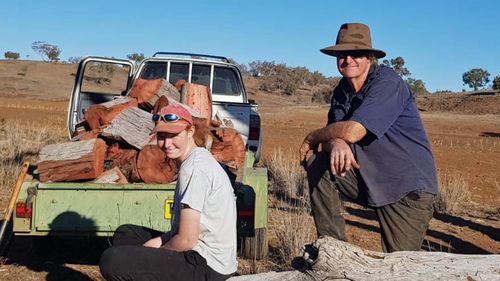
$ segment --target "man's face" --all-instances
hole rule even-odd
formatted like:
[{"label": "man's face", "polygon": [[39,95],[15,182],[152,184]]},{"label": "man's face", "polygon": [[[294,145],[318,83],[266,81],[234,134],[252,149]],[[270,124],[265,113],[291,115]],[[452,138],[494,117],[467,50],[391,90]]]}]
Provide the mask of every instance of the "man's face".
[{"label": "man's face", "polygon": [[370,68],[371,64],[370,60],[368,58],[366,53],[361,53],[353,52],[351,53],[347,52],[338,56],[337,57],[337,66],[339,71],[343,77],[348,78],[357,78],[361,77],[365,74],[367,74]]}]

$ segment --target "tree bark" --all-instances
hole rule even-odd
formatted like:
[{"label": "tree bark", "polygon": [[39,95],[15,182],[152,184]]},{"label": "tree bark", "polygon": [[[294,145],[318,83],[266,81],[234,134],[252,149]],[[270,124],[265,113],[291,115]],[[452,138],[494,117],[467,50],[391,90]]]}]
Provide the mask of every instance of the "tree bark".
[{"label": "tree bark", "polygon": [[365,250],[351,244],[328,237],[322,237],[312,244],[318,249],[318,255],[310,268],[302,273],[298,271],[279,272],[251,275],[231,278],[230,281],[264,280],[268,281],[277,280],[293,280],[290,278],[297,278],[294,280],[353,280],[357,281],[372,280],[463,280],[471,281],[476,280],[500,280],[500,255],[466,255],[437,252],[417,252],[405,251],[389,253],[383,253]]},{"label": "tree bark", "polygon": [[113,120],[109,126],[103,130],[102,135],[106,137],[110,137],[116,139],[123,140],[129,144],[141,150],[144,146],[148,144],[152,137],[152,131],[154,127],[154,123],[152,120],[152,114],[144,111],[138,108],[132,107],[122,112],[116,117]]},{"label": "tree bark", "polygon": [[40,151],[37,166],[40,176],[42,182],[50,181],[54,182],[63,181],[70,181],[88,179],[94,179],[103,173],[104,160],[106,151],[106,145],[104,141],[100,139],[92,139],[90,140],[75,142],[69,142],[57,144],[47,145]]}]

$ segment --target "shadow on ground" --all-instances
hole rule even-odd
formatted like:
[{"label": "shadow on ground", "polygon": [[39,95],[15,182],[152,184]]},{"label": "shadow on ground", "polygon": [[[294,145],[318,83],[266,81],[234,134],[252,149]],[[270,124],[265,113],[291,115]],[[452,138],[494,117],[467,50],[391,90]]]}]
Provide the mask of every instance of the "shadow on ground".
[{"label": "shadow on ground", "polygon": [[[46,280],[51,281],[62,280],[81,281],[96,280],[83,273],[74,269],[67,267],[66,264],[83,265],[97,265],[101,254],[109,246],[109,241],[103,237],[96,237],[95,234],[96,227],[93,221],[85,218],[73,212],[65,212],[56,217],[48,226],[54,231],[47,233],[47,236],[13,236],[11,241],[4,254],[5,260],[5,264],[11,264],[25,267],[36,272],[47,272]],[[72,227],[79,227],[88,231],[84,232],[80,232],[79,236],[69,236],[62,231],[70,231]]]},{"label": "shadow on ground", "polygon": [[[427,235],[448,243],[449,245],[445,246],[429,241],[424,241],[422,249],[429,251],[438,251],[462,254],[492,254],[492,253],[474,245],[455,236],[439,231],[428,228]],[[460,227],[468,227],[473,230],[483,233],[496,241],[500,241],[500,229],[493,227],[477,223],[455,216],[444,214],[434,213],[434,219]],[[367,209],[361,209],[350,207],[346,207],[346,211],[351,215],[370,220],[377,221],[374,211]],[[350,220],[346,220],[346,223],[353,226],[370,231],[376,232],[380,232],[379,227],[358,222]]]}]

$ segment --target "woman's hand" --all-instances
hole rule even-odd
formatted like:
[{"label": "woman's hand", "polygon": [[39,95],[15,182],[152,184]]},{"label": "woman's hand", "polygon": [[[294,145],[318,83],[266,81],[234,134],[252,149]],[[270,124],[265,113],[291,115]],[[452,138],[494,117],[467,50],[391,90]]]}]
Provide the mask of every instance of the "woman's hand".
[{"label": "woman's hand", "polygon": [[331,149],[330,155],[330,159],[331,171],[333,175],[345,176],[346,172],[347,172],[353,168],[359,169],[359,166],[353,154],[349,145],[344,140],[337,138],[330,142],[329,148]]},{"label": "woman's hand", "polygon": [[156,248],[160,248],[162,245],[162,241],[161,236],[154,238],[147,241],[142,245],[146,247]]}]

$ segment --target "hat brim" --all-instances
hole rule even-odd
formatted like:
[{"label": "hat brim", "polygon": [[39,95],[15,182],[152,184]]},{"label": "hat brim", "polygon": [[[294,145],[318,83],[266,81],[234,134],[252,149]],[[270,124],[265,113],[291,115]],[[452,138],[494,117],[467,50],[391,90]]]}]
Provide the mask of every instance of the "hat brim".
[{"label": "hat brim", "polygon": [[342,53],[344,53],[348,51],[365,51],[373,53],[376,58],[382,58],[386,56],[385,52],[381,50],[370,48],[364,48],[354,44],[342,44],[340,45],[336,45],[327,47],[320,50],[323,53],[327,55],[333,56],[337,56]]},{"label": "hat brim", "polygon": [[181,132],[186,129],[189,125],[188,122],[183,121],[185,120],[179,120],[181,121],[169,123],[161,121],[157,122],[157,123],[153,131],[154,133],[163,132],[168,133],[177,134]]}]

